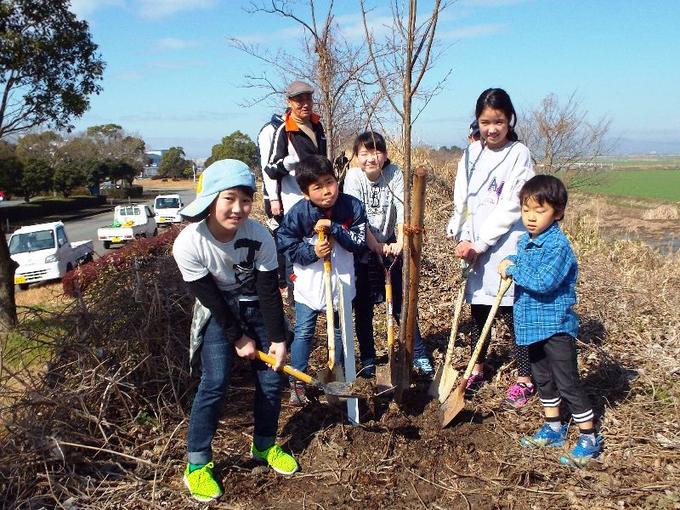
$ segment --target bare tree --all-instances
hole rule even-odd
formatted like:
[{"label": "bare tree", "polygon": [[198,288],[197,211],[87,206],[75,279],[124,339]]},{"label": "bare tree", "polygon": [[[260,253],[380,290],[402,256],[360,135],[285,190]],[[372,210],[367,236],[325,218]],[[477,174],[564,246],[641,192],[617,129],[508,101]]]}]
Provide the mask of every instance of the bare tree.
[{"label": "bare tree", "polygon": [[[396,381],[398,400],[410,381],[410,371],[416,322],[415,311],[417,304],[417,292],[408,292],[409,287],[417,287],[419,268],[419,249],[415,254],[417,260],[413,260],[412,252],[414,235],[419,235],[412,226],[411,195],[411,185],[413,178],[411,155],[411,133],[413,124],[433,96],[439,89],[444,78],[431,90],[420,96],[421,102],[420,108],[414,115],[413,105],[424,77],[432,64],[435,35],[439,16],[449,3],[435,0],[431,13],[421,24],[417,21],[417,0],[409,0],[407,9],[397,0],[392,3],[393,26],[382,45],[377,43],[369,26],[370,12],[366,9],[365,0],[361,0],[362,17],[370,59],[376,79],[381,91],[401,121],[402,129],[401,143],[404,165],[404,259],[403,270],[404,292],[401,313],[401,324],[398,351],[390,353],[390,365],[397,361],[395,368],[399,371]],[[416,274],[411,274],[412,264]]]},{"label": "bare tree", "polygon": [[297,52],[282,50],[271,52],[237,38],[228,39],[232,46],[255,58],[268,67],[261,75],[247,74],[245,87],[258,89],[262,92],[246,102],[244,106],[250,106],[270,99],[273,107],[280,107],[284,87],[293,79],[304,79],[314,84],[317,91],[316,98],[319,114],[326,131],[329,159],[333,160],[338,153],[342,142],[362,124],[360,119],[365,113],[355,100],[357,88],[362,78],[362,73],[369,64],[363,45],[353,46],[343,38],[334,16],[334,0],[330,1],[324,16],[318,16],[317,10],[318,2],[307,0],[306,8],[294,9],[295,2],[287,0],[271,0],[270,2],[252,3],[246,11],[253,14],[262,13],[274,15],[291,21],[303,29],[302,49]]},{"label": "bare tree", "polygon": [[518,126],[519,136],[530,149],[538,169],[541,173],[558,174],[567,181],[570,187],[581,187],[592,182],[598,175],[597,170],[603,166],[597,159],[611,151],[611,144],[607,141],[611,120],[605,116],[593,122],[588,120],[588,112],[582,108],[580,99],[573,92],[565,103],[561,103],[556,95],[552,93],[545,97],[537,107],[523,114]]}]

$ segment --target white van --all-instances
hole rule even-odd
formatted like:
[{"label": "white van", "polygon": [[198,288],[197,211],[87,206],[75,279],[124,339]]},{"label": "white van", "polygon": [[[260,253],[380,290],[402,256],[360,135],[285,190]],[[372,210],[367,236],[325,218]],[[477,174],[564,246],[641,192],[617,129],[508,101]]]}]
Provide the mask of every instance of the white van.
[{"label": "white van", "polygon": [[30,284],[55,279],[60,279],[69,271],[78,265],[92,260],[94,251],[91,240],[72,242],[68,241],[63,222],[59,221],[22,227],[18,229],[11,235],[8,245],[11,258],[20,265],[15,272],[14,282],[23,290],[27,289]]},{"label": "white van", "polygon": [[184,205],[179,194],[166,194],[156,196],[154,202],[155,220],[158,226],[169,225],[182,222],[182,218],[178,212],[183,208]]}]

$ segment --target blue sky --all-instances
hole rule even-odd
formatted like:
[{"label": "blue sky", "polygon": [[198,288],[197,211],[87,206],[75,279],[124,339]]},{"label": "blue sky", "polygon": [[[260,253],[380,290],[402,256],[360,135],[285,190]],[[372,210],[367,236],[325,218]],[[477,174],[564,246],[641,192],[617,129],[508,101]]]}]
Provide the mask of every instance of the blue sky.
[{"label": "blue sky", "polygon": [[[677,56],[680,1],[668,0],[458,0],[445,11],[438,28],[443,53],[428,76],[434,81],[453,69],[441,93],[433,100],[414,126],[415,140],[434,145],[462,145],[478,94],[490,86],[507,89],[518,111],[535,106],[550,92],[565,100],[575,91],[592,120],[605,116],[611,118],[611,134],[618,142],[618,153],[680,153],[680,67]],[[245,73],[261,73],[263,66],[227,44],[227,37],[241,37],[271,49],[295,45],[300,32],[293,24],[272,15],[245,13],[246,0],[72,0],[73,10],[90,23],[93,37],[107,63],[101,95],[92,97],[90,110],[75,123],[78,130],[92,125],[113,122],[146,139],[148,149],[182,145],[190,158],[206,157],[222,137],[238,129],[254,137],[273,111],[267,104],[246,108],[241,106],[252,92],[242,87]],[[336,0],[337,19],[349,38],[362,36],[359,0]],[[367,0],[376,28],[391,16],[387,1]],[[420,1],[423,13],[431,2]],[[319,13],[326,1],[317,0]]]}]

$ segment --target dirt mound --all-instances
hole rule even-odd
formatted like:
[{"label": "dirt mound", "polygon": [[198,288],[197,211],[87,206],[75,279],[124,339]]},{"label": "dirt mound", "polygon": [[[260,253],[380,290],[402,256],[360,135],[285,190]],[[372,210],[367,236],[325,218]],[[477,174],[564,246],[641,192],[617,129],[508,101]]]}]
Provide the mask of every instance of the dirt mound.
[{"label": "dirt mound", "polygon": [[642,219],[647,220],[676,220],[680,218],[680,214],[677,207],[672,205],[662,205],[653,209],[644,211],[642,214]]}]

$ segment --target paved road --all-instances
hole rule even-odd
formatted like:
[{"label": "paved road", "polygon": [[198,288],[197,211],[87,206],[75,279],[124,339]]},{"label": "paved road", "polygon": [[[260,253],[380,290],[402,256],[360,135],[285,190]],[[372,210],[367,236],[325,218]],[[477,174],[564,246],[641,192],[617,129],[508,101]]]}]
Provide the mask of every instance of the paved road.
[{"label": "paved road", "polygon": [[[100,256],[106,253],[118,249],[114,247],[108,250],[104,249],[103,244],[97,240],[97,228],[110,224],[113,218],[111,212],[101,213],[96,215],[69,221],[65,221],[65,230],[70,241],[93,240],[95,252]],[[165,193],[179,193],[184,203],[187,204],[195,198],[195,190],[159,190],[158,194]],[[153,207],[153,200],[142,202]],[[146,192],[154,192],[147,189]]]}]

